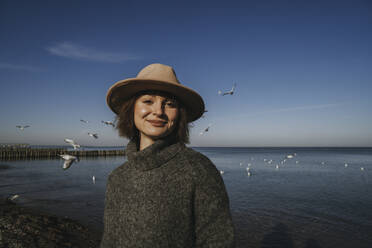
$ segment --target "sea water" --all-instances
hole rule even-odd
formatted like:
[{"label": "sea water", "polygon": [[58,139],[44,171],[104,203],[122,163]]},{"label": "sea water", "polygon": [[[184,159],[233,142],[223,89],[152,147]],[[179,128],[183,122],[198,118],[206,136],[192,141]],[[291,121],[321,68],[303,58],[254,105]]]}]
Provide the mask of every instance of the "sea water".
[{"label": "sea water", "polygon": [[[211,148],[193,148],[211,159],[221,173],[229,196],[231,211],[235,227],[238,247],[372,247],[372,149],[366,148],[230,148],[215,147]],[[73,164],[69,170],[62,170],[63,159],[35,160],[0,161],[1,164],[10,165],[9,169],[0,169],[0,197],[6,197],[13,194],[21,195],[17,200],[19,204],[36,208],[40,210],[79,220],[86,225],[97,230],[102,230],[102,221],[106,180],[111,171],[126,161],[126,157],[117,156],[113,157],[81,158],[80,162]],[[286,158],[290,154],[294,158]]]}]

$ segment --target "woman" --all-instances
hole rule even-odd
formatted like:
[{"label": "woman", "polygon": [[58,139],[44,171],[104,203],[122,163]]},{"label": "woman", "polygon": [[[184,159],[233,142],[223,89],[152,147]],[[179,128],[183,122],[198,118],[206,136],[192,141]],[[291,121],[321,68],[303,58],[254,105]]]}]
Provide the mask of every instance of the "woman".
[{"label": "woman", "polygon": [[130,139],[126,148],[127,162],[115,169],[108,178],[106,193],[104,219],[104,233],[100,247],[234,247],[234,231],[230,213],[228,196],[220,174],[212,162],[205,156],[185,146],[189,140],[188,123],[200,118],[204,111],[204,102],[198,93],[180,84],[172,67],[160,64],[151,64],[140,71],[137,77],[119,81],[110,88],[107,95],[107,102],[112,111],[117,114],[117,128],[120,135]]}]

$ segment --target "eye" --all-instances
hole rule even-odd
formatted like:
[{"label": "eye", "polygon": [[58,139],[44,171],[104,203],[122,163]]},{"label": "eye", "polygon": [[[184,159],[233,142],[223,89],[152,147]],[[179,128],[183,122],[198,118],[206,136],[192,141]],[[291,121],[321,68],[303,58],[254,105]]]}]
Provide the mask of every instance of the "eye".
[{"label": "eye", "polygon": [[167,100],[165,103],[166,106],[174,108],[177,107],[177,103],[176,102],[171,100]]},{"label": "eye", "polygon": [[149,99],[144,99],[142,102],[149,105],[153,103],[153,101]]}]

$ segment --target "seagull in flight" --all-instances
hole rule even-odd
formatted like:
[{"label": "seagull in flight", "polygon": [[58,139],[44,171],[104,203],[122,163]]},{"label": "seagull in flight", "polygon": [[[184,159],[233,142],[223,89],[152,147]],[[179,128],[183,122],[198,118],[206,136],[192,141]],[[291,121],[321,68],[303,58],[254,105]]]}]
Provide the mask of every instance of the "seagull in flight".
[{"label": "seagull in flight", "polygon": [[96,133],[89,133],[88,131],[88,135],[96,139],[98,139],[98,134]]},{"label": "seagull in flight", "polygon": [[72,146],[73,146],[74,150],[78,150],[76,149],[81,147],[79,144],[75,143],[75,141],[73,139],[69,139],[67,138],[65,139],[64,140],[64,141]]},{"label": "seagull in flight", "polygon": [[222,92],[220,89],[218,92],[218,94],[223,96],[226,95],[233,95],[236,87],[236,86],[235,82],[231,90],[229,91]]},{"label": "seagull in flight", "polygon": [[89,124],[89,121],[81,119],[80,121],[87,124],[88,122]]},{"label": "seagull in flight", "polygon": [[21,130],[25,130],[23,129],[30,127],[29,125],[23,125],[25,126],[19,125],[15,126]]},{"label": "seagull in flight", "polygon": [[201,133],[200,131],[200,135],[202,135],[207,132],[208,132],[212,124],[209,124],[207,128],[205,128]]},{"label": "seagull in flight", "polygon": [[59,155],[60,157],[64,159],[63,169],[66,170],[72,165],[72,163],[76,161],[79,162],[79,159],[75,156],[67,154],[62,154],[64,155]]},{"label": "seagull in flight", "polygon": [[101,121],[102,123],[108,126],[111,125],[113,127],[115,127],[114,123],[111,121]]}]

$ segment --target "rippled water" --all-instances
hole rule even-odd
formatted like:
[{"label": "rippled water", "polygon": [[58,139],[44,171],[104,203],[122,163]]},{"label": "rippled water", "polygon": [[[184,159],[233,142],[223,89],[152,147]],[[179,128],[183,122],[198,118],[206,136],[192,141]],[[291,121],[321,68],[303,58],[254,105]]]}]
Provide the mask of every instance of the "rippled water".
[{"label": "rippled water", "polygon": [[[219,170],[224,170],[223,178],[230,198],[231,210],[236,228],[238,247],[372,247],[372,149],[343,149],[257,148],[195,148],[211,159]],[[10,194],[20,194],[19,203],[28,206],[36,207],[42,210],[77,219],[89,226],[98,229],[102,229],[102,220],[106,179],[110,172],[126,160],[122,157],[82,158],[67,171],[62,170],[62,159],[51,160],[4,161],[0,163],[10,165],[10,169],[0,169],[0,196],[4,197]],[[296,156],[281,163],[287,154],[296,153]],[[249,164],[251,176],[247,175],[246,168]],[[92,176],[96,176],[96,181],[93,185]]]}]

